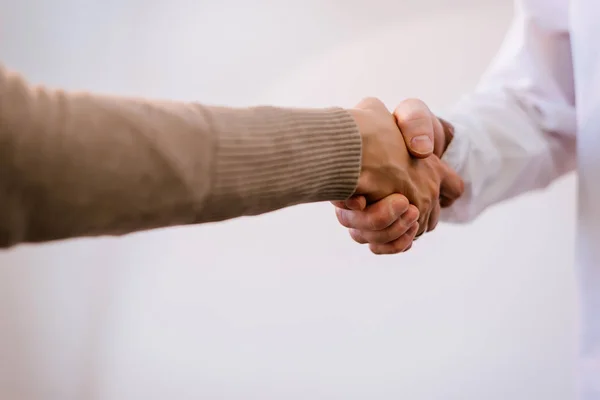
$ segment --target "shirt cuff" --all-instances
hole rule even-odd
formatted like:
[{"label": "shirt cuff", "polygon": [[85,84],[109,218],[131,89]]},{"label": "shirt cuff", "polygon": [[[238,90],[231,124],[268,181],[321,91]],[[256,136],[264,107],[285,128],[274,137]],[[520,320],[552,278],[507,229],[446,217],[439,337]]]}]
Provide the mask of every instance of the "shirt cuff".
[{"label": "shirt cuff", "polygon": [[442,209],[441,216],[441,220],[446,222],[461,223],[467,222],[472,218],[470,208],[472,189],[470,180],[467,171],[466,164],[471,147],[470,129],[458,121],[456,117],[450,115],[441,117],[454,126],[454,136],[444,153],[441,159],[463,179],[465,189],[463,195],[454,202],[452,206]]}]

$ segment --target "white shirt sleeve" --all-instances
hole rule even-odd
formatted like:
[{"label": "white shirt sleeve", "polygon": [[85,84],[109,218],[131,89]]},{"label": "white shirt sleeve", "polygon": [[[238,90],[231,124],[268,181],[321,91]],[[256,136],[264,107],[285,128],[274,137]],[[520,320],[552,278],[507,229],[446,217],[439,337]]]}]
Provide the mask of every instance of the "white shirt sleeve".
[{"label": "white shirt sleeve", "polygon": [[465,222],[473,219],[489,206],[527,191],[545,187],[554,179],[574,169],[576,161],[575,139],[576,125],[573,73],[569,35],[566,29],[557,29],[520,9],[496,58],[474,93],[462,99],[453,111],[443,117],[455,126],[455,136],[442,158],[463,177],[465,184],[465,193],[453,206],[442,211],[442,219],[449,222]]}]

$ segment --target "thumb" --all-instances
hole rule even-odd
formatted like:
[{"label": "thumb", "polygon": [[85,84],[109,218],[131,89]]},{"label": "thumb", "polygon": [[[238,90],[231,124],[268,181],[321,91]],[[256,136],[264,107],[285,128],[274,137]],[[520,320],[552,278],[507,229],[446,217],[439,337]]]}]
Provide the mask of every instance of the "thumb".
[{"label": "thumb", "polygon": [[446,164],[442,161],[443,169],[443,174],[440,189],[440,200],[442,207],[448,207],[452,205],[464,192],[464,183],[460,176],[451,168]]},{"label": "thumb", "polygon": [[420,158],[426,158],[433,154],[434,148],[434,118],[431,112],[424,102],[417,99],[409,99],[401,102],[396,108],[393,113],[398,127],[403,137],[409,152],[413,157]]}]

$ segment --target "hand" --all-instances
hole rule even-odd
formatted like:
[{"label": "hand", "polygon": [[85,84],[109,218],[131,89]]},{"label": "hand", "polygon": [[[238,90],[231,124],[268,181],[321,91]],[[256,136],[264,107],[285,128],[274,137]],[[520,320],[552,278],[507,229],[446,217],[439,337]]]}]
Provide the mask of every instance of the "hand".
[{"label": "hand", "polygon": [[376,254],[396,254],[410,249],[417,233],[419,225],[418,221],[419,211],[414,205],[410,205],[408,200],[405,196],[398,194],[391,194],[383,199],[367,206],[364,197],[347,201],[348,209],[358,211],[346,212],[344,202],[336,202],[336,213],[339,223],[348,228],[351,238],[361,244],[368,244],[371,251]]},{"label": "hand", "polygon": [[[417,236],[434,228],[439,218],[441,197],[444,205],[449,205],[463,193],[463,183],[459,176],[437,157],[428,157],[433,150],[436,132],[441,124],[436,128],[438,121],[421,101],[409,100],[402,102],[392,116],[378,99],[365,99],[352,111],[363,137],[363,150],[362,169],[356,193],[358,201],[365,204],[375,202],[393,193],[401,193],[418,209],[419,213]],[[401,129],[410,145],[425,159],[415,160],[409,154],[403,139],[397,128]],[[420,148],[427,141],[419,138],[424,135],[429,139],[428,154]],[[361,211],[353,210],[341,210],[337,212],[346,218],[345,213],[355,213]],[[351,228],[362,230],[366,228],[357,226]],[[352,221],[357,218],[347,217],[346,221]]]},{"label": "hand", "polygon": [[408,99],[399,104],[394,113],[397,124],[403,136],[408,149],[412,156],[416,158],[426,158],[433,154],[441,158],[454,136],[454,127],[448,122],[434,115],[429,109],[425,103],[417,99]]}]

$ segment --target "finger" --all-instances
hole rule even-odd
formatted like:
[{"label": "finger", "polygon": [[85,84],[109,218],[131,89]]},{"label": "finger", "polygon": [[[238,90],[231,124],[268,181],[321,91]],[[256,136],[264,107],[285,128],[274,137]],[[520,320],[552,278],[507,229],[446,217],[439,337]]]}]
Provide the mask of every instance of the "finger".
[{"label": "finger", "polygon": [[379,231],[374,231],[350,229],[350,236],[356,241],[360,243],[368,243],[383,244],[392,242],[406,233],[417,220],[419,216],[418,209],[414,206],[410,205],[408,209],[402,216],[386,229]]},{"label": "finger", "polygon": [[444,208],[449,206],[464,193],[464,183],[460,176],[451,168],[443,162],[441,162],[442,168],[442,179],[440,189],[440,197],[444,199],[443,204]]},{"label": "finger", "polygon": [[434,137],[434,154],[440,158],[441,158],[445,150],[447,141],[446,140],[445,129],[442,121],[439,119],[432,113],[431,115],[433,123]]},{"label": "finger", "polygon": [[345,202],[346,201],[331,201],[331,204],[338,208],[347,208]]},{"label": "finger", "polygon": [[333,201],[331,202],[335,207],[344,209],[353,210],[359,210],[357,211],[363,210],[366,206],[366,197],[359,195],[355,195],[348,199],[343,201]]},{"label": "finger", "polygon": [[445,208],[449,207],[453,205],[456,199],[452,199],[444,197],[445,196],[440,196],[440,204],[441,208]]},{"label": "finger", "polygon": [[393,224],[408,209],[409,205],[408,199],[404,196],[399,194],[392,194],[368,206],[362,211],[349,210],[340,208],[336,208],[336,215],[340,224],[346,227],[361,230],[381,230],[386,228]]},{"label": "finger", "polygon": [[419,225],[418,231],[416,233],[415,237],[418,237],[417,238],[421,236],[427,231],[427,227],[429,219],[429,216],[432,210],[428,209],[425,215],[421,214],[421,216],[418,221]]},{"label": "finger", "polygon": [[427,226],[427,232],[434,230],[438,223],[441,211],[440,204],[441,203],[437,202],[436,203],[431,212],[429,218]]},{"label": "finger", "polygon": [[396,254],[404,251],[409,248],[412,244],[415,234],[419,228],[418,223],[415,223],[406,233],[399,238],[392,242],[384,244],[370,244],[369,247],[371,251],[375,254],[381,255],[386,254]]},{"label": "finger", "polygon": [[453,125],[447,121],[441,118],[438,118],[439,122],[441,123],[443,127],[444,137],[444,146],[442,151],[442,155],[446,150],[446,149],[452,140],[453,140],[454,136],[455,129]]},{"label": "finger", "polygon": [[411,240],[410,244],[404,249],[404,251],[408,251],[413,245],[416,239],[416,233],[418,229],[418,225],[417,227],[407,233]]},{"label": "finger", "polygon": [[351,210],[362,211],[366,208],[367,204],[367,200],[366,200],[365,196],[360,195],[356,195],[345,201],[345,207]]},{"label": "finger", "polygon": [[428,107],[421,101],[416,99],[409,99],[400,103],[394,111],[394,115],[397,124],[404,138],[407,147],[409,151],[414,157],[421,158],[425,158],[431,155],[434,149],[434,131],[432,114]]},{"label": "finger", "polygon": [[349,229],[349,233],[351,238],[356,242],[360,244],[365,244],[369,243],[367,239],[362,235],[362,231],[361,231],[354,229]]},{"label": "finger", "polygon": [[[416,234],[416,238],[420,236],[427,231],[430,215],[434,205],[430,200],[428,201],[424,201],[420,210],[420,215],[418,220],[419,224],[419,229]],[[438,202],[437,198],[433,200],[437,203]]]}]

